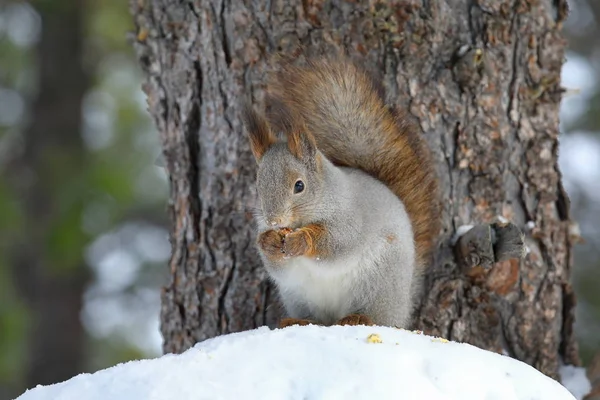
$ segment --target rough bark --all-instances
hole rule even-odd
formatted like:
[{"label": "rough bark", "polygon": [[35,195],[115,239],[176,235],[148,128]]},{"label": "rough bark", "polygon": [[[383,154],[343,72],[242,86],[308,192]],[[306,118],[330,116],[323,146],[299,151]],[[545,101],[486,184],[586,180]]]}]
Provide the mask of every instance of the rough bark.
[{"label": "rough bark", "polygon": [[[574,297],[569,281],[571,265],[568,200],[561,186],[557,163],[558,107],[561,98],[560,75],[565,44],[560,29],[567,12],[565,0],[421,0],[365,2],[304,0],[240,1],[131,0],[137,28],[135,47],[148,80],[145,85],[150,111],[158,127],[171,184],[172,256],[170,263],[172,277],[163,294],[162,325],[165,352],[180,352],[207,337],[273,323],[280,312],[256,255],[250,210],[254,205],[254,163],[238,117],[242,99],[262,102],[266,61],[273,51],[290,51],[300,43],[310,50],[324,47],[345,48],[349,54],[380,74],[392,101],[407,108],[417,120],[434,152],[444,198],[443,227],[416,325],[425,332],[509,354],[555,377],[560,359],[568,363],[579,363],[572,331]],[[458,226],[494,223],[500,215],[525,231],[526,258],[500,261],[490,269],[459,267],[451,240]]]}]

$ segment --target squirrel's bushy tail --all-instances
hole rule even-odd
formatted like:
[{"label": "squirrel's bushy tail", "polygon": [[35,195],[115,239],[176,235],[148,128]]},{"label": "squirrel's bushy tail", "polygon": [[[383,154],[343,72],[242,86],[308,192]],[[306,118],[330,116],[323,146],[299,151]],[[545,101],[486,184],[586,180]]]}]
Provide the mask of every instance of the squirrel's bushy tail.
[{"label": "squirrel's bushy tail", "polygon": [[437,181],[429,149],[419,130],[400,112],[388,107],[383,94],[371,76],[348,60],[335,60],[324,58],[308,60],[307,65],[296,66],[289,62],[282,64],[269,83],[267,90],[272,102],[280,102],[294,114],[303,119],[305,125],[315,137],[318,148],[336,165],[358,168],[372,175],[388,186],[402,201],[411,220],[415,238],[418,264],[423,268],[439,230],[440,218],[438,211]]}]

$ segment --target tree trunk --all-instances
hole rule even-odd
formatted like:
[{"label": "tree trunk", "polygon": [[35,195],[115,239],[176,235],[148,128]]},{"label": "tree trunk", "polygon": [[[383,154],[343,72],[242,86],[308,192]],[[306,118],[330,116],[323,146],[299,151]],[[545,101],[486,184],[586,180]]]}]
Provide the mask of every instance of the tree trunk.
[{"label": "tree trunk", "polygon": [[[407,108],[419,123],[433,151],[444,197],[443,230],[430,272],[416,327],[430,333],[513,356],[556,378],[559,362],[579,364],[572,331],[574,296],[569,283],[572,241],[567,197],[562,188],[557,162],[558,108],[561,97],[560,76],[565,44],[560,29],[567,12],[566,0],[421,0],[367,2],[306,0],[240,1],[131,0],[131,6],[137,26],[136,49],[148,79],[145,85],[150,111],[158,127],[171,184],[172,254],[170,265],[172,279],[163,293],[162,326],[165,352],[180,352],[208,337],[274,323],[280,313],[274,290],[269,286],[255,250],[251,210],[255,205],[254,180],[255,166],[239,118],[241,99],[262,101],[267,58],[274,51],[289,52],[300,43],[310,51],[320,46],[346,49],[351,56],[381,74],[391,100]],[[497,262],[490,271],[480,267],[460,268],[451,240],[459,226],[494,222],[501,215],[525,231],[526,258]]]}]

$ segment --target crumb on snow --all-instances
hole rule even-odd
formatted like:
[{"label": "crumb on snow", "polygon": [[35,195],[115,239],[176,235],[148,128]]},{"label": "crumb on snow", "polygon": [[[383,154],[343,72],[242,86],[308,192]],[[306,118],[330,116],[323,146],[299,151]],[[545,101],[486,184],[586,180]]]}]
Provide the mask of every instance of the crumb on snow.
[{"label": "crumb on snow", "polygon": [[367,338],[367,342],[370,343],[382,343],[382,339],[381,338],[378,334],[374,333],[372,334],[370,334]]}]

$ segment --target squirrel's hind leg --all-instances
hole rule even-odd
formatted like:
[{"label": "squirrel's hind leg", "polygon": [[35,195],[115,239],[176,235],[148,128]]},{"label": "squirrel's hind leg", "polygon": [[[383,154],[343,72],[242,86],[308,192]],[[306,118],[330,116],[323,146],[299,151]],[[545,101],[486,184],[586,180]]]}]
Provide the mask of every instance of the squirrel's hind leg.
[{"label": "squirrel's hind leg", "polygon": [[339,320],[335,325],[353,325],[351,326],[362,325],[371,326],[375,325],[372,319],[366,315],[362,314],[351,314]]},{"label": "squirrel's hind leg", "polygon": [[[334,325],[342,325],[355,326],[360,325],[371,326],[375,325],[372,319],[366,315],[362,314],[351,314],[336,322]],[[314,321],[306,319],[290,318],[285,318],[280,321],[278,326],[280,329],[295,325],[303,326],[310,325],[323,325]]]},{"label": "squirrel's hind leg", "polygon": [[305,319],[289,318],[285,318],[280,321],[278,328],[279,327],[280,329],[295,325],[304,326],[312,324],[313,325],[321,325],[313,321]]}]

